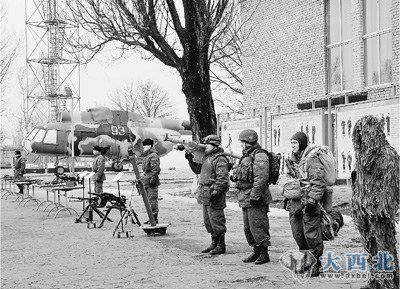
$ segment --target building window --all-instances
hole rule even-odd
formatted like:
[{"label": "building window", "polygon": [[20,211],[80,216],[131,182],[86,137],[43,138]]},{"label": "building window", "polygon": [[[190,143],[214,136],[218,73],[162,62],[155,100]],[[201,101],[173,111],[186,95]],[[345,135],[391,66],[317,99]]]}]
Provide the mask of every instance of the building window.
[{"label": "building window", "polygon": [[330,93],[346,90],[352,89],[352,52],[351,39],[352,35],[351,14],[351,1],[347,0],[327,0],[328,42],[327,48],[328,60],[328,90]]},{"label": "building window", "polygon": [[367,86],[389,83],[393,81],[392,70],[392,35],[390,10],[392,1],[388,0],[364,0],[364,36],[363,36],[365,43],[365,80]]}]

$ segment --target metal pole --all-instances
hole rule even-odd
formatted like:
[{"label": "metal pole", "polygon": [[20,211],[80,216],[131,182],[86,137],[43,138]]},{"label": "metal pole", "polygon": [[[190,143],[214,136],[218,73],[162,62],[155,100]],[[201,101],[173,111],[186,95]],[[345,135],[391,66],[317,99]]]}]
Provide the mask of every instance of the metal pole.
[{"label": "metal pole", "polygon": [[219,137],[221,133],[220,128],[220,114],[217,114],[217,134]]},{"label": "metal pole", "polygon": [[260,125],[260,129],[259,131],[260,137],[259,144],[262,146],[263,141],[263,137],[262,133],[263,129],[262,120],[263,118],[261,114],[259,116]]},{"label": "metal pole", "polygon": [[328,135],[328,145],[331,150],[333,150],[333,143],[332,126],[332,111],[331,98],[329,95],[328,100],[328,127],[327,131]]},{"label": "metal pole", "polygon": [[71,164],[71,170],[73,177],[75,174],[75,164],[74,143],[75,138],[74,133],[74,128],[73,111],[73,98],[70,100],[72,101],[71,118],[71,132],[72,136],[71,147],[71,159],[72,157]]},{"label": "metal pole", "polygon": [[[265,132],[264,141],[264,146],[268,151],[268,146],[267,148],[268,143],[267,141],[268,131],[267,114],[267,107],[265,107],[264,110],[264,122],[265,120],[264,129],[264,134]],[[271,149],[270,147],[269,149]]]}]

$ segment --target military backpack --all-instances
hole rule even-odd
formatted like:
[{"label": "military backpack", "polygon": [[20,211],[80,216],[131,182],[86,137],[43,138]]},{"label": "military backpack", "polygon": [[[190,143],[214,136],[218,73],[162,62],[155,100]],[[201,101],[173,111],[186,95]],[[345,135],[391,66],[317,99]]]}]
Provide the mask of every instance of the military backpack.
[{"label": "military backpack", "polygon": [[251,165],[241,165],[236,169],[234,170],[233,177],[234,180],[252,182],[253,178],[253,172],[252,165],[254,161],[255,155],[260,152],[263,152],[267,154],[269,162],[269,171],[268,184],[276,184],[278,180],[280,175],[280,171],[281,155],[273,153],[261,148],[257,148],[249,156],[252,161]]}]

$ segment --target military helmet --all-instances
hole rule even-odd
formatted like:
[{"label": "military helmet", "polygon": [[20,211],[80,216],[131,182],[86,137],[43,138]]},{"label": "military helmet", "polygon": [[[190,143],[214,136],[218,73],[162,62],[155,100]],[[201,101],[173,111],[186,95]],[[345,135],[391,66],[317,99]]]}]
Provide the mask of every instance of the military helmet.
[{"label": "military helmet", "polygon": [[239,135],[239,140],[242,141],[250,143],[253,143],[258,141],[258,136],[257,132],[251,129],[244,129]]},{"label": "military helmet", "polygon": [[209,135],[204,138],[204,144],[211,144],[216,146],[220,146],[221,144],[221,138],[219,136],[215,135]]}]

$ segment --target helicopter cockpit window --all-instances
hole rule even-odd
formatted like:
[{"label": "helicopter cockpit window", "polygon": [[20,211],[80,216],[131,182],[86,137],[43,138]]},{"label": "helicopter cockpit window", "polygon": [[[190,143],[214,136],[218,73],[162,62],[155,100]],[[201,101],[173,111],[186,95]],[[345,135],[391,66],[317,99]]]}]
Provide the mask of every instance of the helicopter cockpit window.
[{"label": "helicopter cockpit window", "polygon": [[43,141],[43,143],[50,144],[57,144],[57,131],[55,130],[48,130],[46,135]]},{"label": "helicopter cockpit window", "polygon": [[40,129],[34,128],[33,128],[27,136],[26,139],[28,140],[32,140],[35,136],[39,130]]},{"label": "helicopter cockpit window", "polygon": [[42,142],[44,136],[46,132],[47,131],[43,129],[39,129],[38,133],[37,133],[33,139],[33,141],[38,142]]}]

